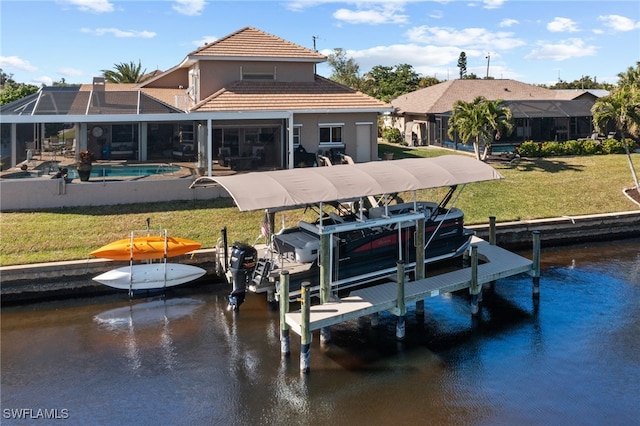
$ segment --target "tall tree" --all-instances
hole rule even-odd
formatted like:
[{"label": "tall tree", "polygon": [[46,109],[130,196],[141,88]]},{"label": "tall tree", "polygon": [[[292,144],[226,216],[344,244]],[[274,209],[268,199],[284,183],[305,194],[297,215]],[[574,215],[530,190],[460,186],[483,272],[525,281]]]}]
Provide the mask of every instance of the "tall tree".
[{"label": "tall tree", "polygon": [[333,70],[330,79],[339,83],[355,89],[359,89],[361,85],[361,79],[359,71],[359,66],[353,58],[349,58],[346,52],[341,48],[335,48],[333,53],[329,54],[326,61]]},{"label": "tall tree", "polygon": [[467,68],[467,61],[466,54],[463,50],[463,52],[461,52],[459,56],[457,65],[459,69],[460,80],[466,78]]},{"label": "tall tree", "polygon": [[145,79],[146,69],[142,71],[142,67],[140,61],[136,64],[132,61],[129,63],[114,64],[114,70],[101,70],[105,78],[106,82],[123,84],[124,83],[142,83]]},{"label": "tall tree", "polygon": [[[448,133],[450,137],[454,138],[456,132],[465,145],[472,139],[475,155],[478,160],[485,160],[493,138],[493,134],[499,135],[504,131],[508,133],[511,132],[512,126],[511,120],[512,116],[511,111],[502,104],[502,100],[489,101],[482,96],[478,96],[473,101],[469,102],[459,100],[454,103],[452,116],[449,119],[449,128]],[[483,140],[485,144],[484,152],[481,156],[480,152],[480,144]]]},{"label": "tall tree", "polygon": [[611,91],[610,95],[597,99],[592,108],[593,122],[595,129],[599,132],[606,128],[607,124],[612,121],[614,122],[623,144],[636,189],[640,195],[640,187],[637,174],[631,156],[629,146],[626,139],[627,134],[631,135],[637,138],[640,133],[640,62],[637,62],[636,68],[630,67],[626,72],[618,74],[619,78],[619,85]]},{"label": "tall tree", "polygon": [[[567,82],[563,80],[559,80],[556,84],[550,86],[549,89],[578,89],[582,90],[593,89],[599,89],[610,90],[615,86],[608,83],[598,83],[595,77],[593,79],[589,76],[582,76],[581,78],[572,82]],[[540,86],[546,87],[544,84]]]},{"label": "tall tree", "polygon": [[424,88],[432,86],[440,83],[440,81],[435,77],[422,77],[419,79],[418,86],[420,88]]},{"label": "tall tree", "polygon": [[634,88],[640,88],[640,61],[638,61],[635,68],[631,66],[624,72],[619,73],[618,76],[619,77],[618,84],[619,87]]},{"label": "tall tree", "polygon": [[7,74],[0,68],[0,105],[4,105],[27,96],[36,92],[40,89],[36,86],[30,84],[18,83],[13,79],[13,74]]},{"label": "tall tree", "polygon": [[377,65],[372,68],[363,78],[363,82],[362,91],[380,100],[387,102],[394,98],[403,94],[411,92],[419,88],[420,78],[411,65],[405,64],[400,64],[393,67]]}]

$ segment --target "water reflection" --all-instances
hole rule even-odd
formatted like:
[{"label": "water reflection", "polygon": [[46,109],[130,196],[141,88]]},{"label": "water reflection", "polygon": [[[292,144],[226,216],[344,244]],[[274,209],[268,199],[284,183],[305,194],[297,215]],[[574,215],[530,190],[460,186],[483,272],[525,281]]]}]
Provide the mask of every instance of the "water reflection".
[{"label": "water reflection", "polygon": [[[479,317],[471,318],[468,295],[462,292],[429,299],[421,316],[409,305],[405,341],[395,340],[395,316],[381,314],[379,327],[372,329],[369,316],[332,327],[332,344],[322,348],[315,333],[312,347],[310,376],[299,374],[299,337],[292,334],[290,359],[280,357],[278,313],[269,311],[262,295],[249,296],[238,315],[226,310],[227,287],[212,285],[193,294],[177,292],[167,298],[130,301],[118,296],[44,303],[1,309],[2,408],[67,408],[70,424],[128,424],[132,423],[261,425],[302,424],[477,424],[634,424],[640,414],[636,396],[640,393],[640,239],[610,244],[593,244],[561,249],[544,249],[540,299],[532,298],[532,279],[526,275],[498,281],[493,290],[485,292]],[[22,424],[4,417],[1,424]]]},{"label": "water reflection", "polygon": [[[113,333],[116,337],[115,341],[123,343],[128,364],[133,371],[138,370],[142,364],[142,353],[148,352],[154,344],[152,340],[148,339],[145,334],[159,334],[158,342],[162,353],[162,365],[169,370],[175,365],[176,357],[172,336],[171,322],[183,317],[193,315],[197,309],[202,307],[205,302],[201,300],[192,298],[181,298],[167,299],[163,298],[141,302],[132,302],[125,306],[108,310],[94,316],[94,321],[98,323],[104,333]],[[158,362],[154,358],[153,362]]]}]

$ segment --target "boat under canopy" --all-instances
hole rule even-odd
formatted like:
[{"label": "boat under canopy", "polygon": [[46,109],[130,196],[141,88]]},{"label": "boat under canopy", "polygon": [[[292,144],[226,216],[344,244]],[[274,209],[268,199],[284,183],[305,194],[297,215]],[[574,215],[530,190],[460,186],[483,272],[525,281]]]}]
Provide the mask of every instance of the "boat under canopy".
[{"label": "boat under canopy", "polygon": [[190,187],[194,187],[209,183],[216,183],[224,187],[234,200],[240,211],[268,210],[272,212],[297,208],[320,203],[352,201],[364,197],[451,186],[500,179],[504,177],[488,164],[470,157],[458,155],[446,155],[432,158],[417,158],[339,165],[328,167],[298,168],[294,169],[239,174],[228,176],[210,176],[198,178]]}]

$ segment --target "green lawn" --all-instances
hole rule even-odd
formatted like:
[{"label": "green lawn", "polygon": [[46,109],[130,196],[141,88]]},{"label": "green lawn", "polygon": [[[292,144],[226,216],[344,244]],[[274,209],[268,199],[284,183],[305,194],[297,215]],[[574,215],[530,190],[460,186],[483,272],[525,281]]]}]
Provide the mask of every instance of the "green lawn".
[{"label": "green lawn", "polygon": [[[152,228],[168,228],[170,235],[192,239],[201,242],[204,248],[214,247],[224,225],[229,229],[229,242],[238,241],[254,243],[259,235],[263,212],[240,213],[230,199],[193,201],[61,209],[46,211],[1,213],[0,218],[0,266],[8,265],[90,258],[89,252],[111,241],[127,237],[132,229],[146,229],[146,219],[150,217]],[[489,216],[496,216],[497,222],[635,210],[639,207],[623,195],[622,189],[633,184],[626,157],[622,155],[523,159],[515,166],[497,164],[493,166],[506,178],[499,181],[472,184],[464,188],[456,205],[464,211],[467,224],[487,223]],[[380,144],[380,152],[394,152],[394,158],[413,156],[426,157],[452,153],[450,151],[430,149],[413,149],[396,145]],[[302,218],[313,219],[311,213],[298,210],[284,213],[287,225],[292,225]],[[440,201],[443,190],[430,190],[419,193],[419,199]],[[280,230],[282,215],[276,214],[276,228]],[[640,154],[633,154],[635,164],[640,164]]]}]

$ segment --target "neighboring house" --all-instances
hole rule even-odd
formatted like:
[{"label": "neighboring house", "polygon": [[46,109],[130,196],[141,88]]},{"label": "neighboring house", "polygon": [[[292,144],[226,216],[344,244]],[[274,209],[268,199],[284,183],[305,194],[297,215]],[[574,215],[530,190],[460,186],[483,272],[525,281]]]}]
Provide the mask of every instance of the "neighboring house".
[{"label": "neighboring house", "polygon": [[26,149],[33,145],[37,150],[54,149],[65,144],[45,132],[45,123],[63,123],[74,129],[73,151],[88,149],[96,153],[99,159],[122,159],[142,161],[197,161],[198,165],[211,173],[213,160],[237,169],[260,167],[287,168],[298,166],[305,158],[296,154],[304,149],[313,156],[318,152],[325,154],[346,153],[358,163],[377,159],[377,120],[379,115],[393,111],[390,105],[315,74],[316,65],[327,60],[323,55],[254,28],[246,27],[190,53],[178,65],[138,85],[105,84],[103,78],[94,78],[93,84],[70,87],[45,87],[37,93],[1,107],[2,127],[2,155],[10,157],[12,166],[26,159]]},{"label": "neighboring house", "polygon": [[403,95],[390,101],[396,110],[393,115],[385,117],[385,127],[396,127],[402,132],[408,145],[441,145],[451,139],[448,135],[448,120],[452,113],[454,103],[459,100],[470,102],[479,95],[491,100],[503,99],[513,113],[514,130],[511,135],[502,135],[499,143],[519,143],[526,140],[541,141],[575,139],[590,136],[593,132],[591,108],[598,95],[584,91],[573,91],[569,93],[552,90],[512,80],[492,79],[485,80],[469,79],[458,79],[444,82]]}]

